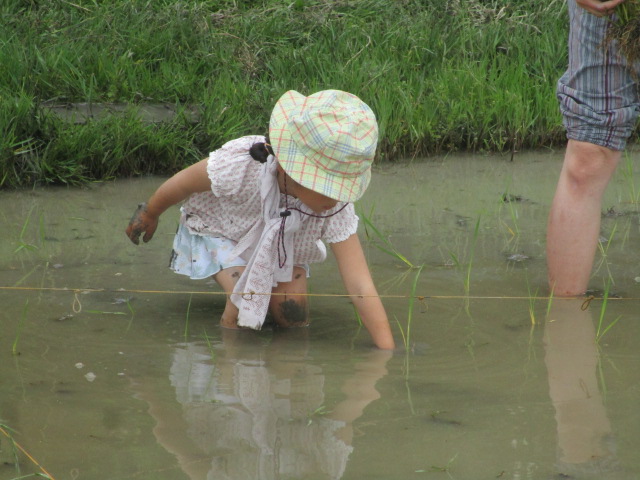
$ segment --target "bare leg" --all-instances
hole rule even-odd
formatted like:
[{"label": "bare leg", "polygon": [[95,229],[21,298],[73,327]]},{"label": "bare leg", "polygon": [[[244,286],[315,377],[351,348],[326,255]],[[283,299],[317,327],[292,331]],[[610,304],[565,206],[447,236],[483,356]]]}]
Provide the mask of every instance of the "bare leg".
[{"label": "bare leg", "polygon": [[292,282],[280,283],[274,288],[270,303],[270,311],[277,325],[283,327],[300,327],[309,325],[308,312],[306,271],[301,267],[294,267]]},{"label": "bare leg", "polygon": [[556,296],[569,296],[582,294],[586,291],[592,268],[600,230],[601,204],[603,194],[621,157],[621,152],[585,142],[569,140],[562,169],[550,211],[547,234],[547,254],[549,285]]},{"label": "bare leg", "polygon": [[[272,290],[274,294],[271,298],[269,309],[277,325],[284,327],[305,326],[309,325],[308,315],[306,270],[300,267],[294,267],[293,278],[292,282],[281,283]],[[227,294],[226,306],[220,321],[221,327],[237,329],[238,313],[238,308],[231,302],[230,297],[235,285],[246,267],[230,267],[217,273],[214,278]]]},{"label": "bare leg", "polygon": [[239,328],[237,324],[239,309],[231,302],[230,297],[235,285],[244,271],[245,267],[231,267],[222,270],[215,275],[214,278],[227,294],[227,297],[225,309],[221,317],[220,324],[222,327],[238,329]]},{"label": "bare leg", "polygon": [[[580,472],[580,468],[587,472],[590,465],[594,474],[598,465],[614,468],[618,464],[611,446],[612,430],[603,401],[598,382],[598,350],[594,325],[591,311],[582,309],[582,299],[564,299],[553,302],[544,330],[545,363],[547,367],[550,397],[555,410],[560,466],[564,473]],[[572,474],[566,478],[574,478]]]}]

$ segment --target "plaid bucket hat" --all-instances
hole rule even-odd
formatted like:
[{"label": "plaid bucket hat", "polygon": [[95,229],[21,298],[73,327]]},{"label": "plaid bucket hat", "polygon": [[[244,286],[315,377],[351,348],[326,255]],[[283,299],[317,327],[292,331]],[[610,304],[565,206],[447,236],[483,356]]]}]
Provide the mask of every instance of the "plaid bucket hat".
[{"label": "plaid bucket hat", "polygon": [[360,198],[368,186],[371,176],[371,166],[375,153],[378,137],[378,127],[373,110],[355,95],[340,90],[325,90],[306,96],[292,90],[285,93],[277,102],[271,115],[269,129],[270,141],[278,162],[292,179],[305,187],[338,201],[352,202]]}]

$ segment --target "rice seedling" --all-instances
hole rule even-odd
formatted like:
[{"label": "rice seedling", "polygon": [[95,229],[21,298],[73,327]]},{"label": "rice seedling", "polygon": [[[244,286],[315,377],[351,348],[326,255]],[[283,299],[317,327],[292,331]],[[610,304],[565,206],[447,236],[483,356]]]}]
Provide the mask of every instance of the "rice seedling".
[{"label": "rice seedling", "polygon": [[458,257],[454,252],[450,251],[448,253],[449,257],[451,260],[451,265],[457,268],[461,267],[461,263]]},{"label": "rice seedling", "polygon": [[[532,327],[537,324],[536,317],[535,308],[536,300],[538,293],[538,288],[532,294],[531,287],[528,276],[525,276],[526,280],[528,295],[528,311],[530,320]],[[550,305],[547,307],[550,308]]]},{"label": "rice seedling", "polygon": [[18,246],[13,253],[15,254],[19,252],[24,249],[29,250],[35,250],[39,248],[37,246],[27,242],[24,237],[28,228],[31,216],[35,207],[36,206],[32,206],[29,211],[24,221],[19,235]]},{"label": "rice seedling", "polygon": [[129,331],[132,325],[135,315],[135,311],[131,304],[131,303],[130,299],[126,299],[125,303],[130,314],[129,322],[127,324],[126,332],[130,332]]},{"label": "rice seedling", "polygon": [[204,338],[208,348],[210,355],[211,361],[215,360],[216,356],[216,352],[206,331],[207,330],[203,328],[203,338]]},{"label": "rice seedling", "polygon": [[26,282],[27,279],[37,270],[42,266],[40,265],[35,265],[24,275],[18,280],[15,282],[13,286],[16,287],[21,285]]},{"label": "rice seedling", "polygon": [[21,354],[18,350],[18,345],[23,326],[26,320],[27,313],[29,301],[27,299],[23,308],[21,316],[17,326],[16,333],[12,346],[12,354],[15,356]]},{"label": "rice seedling", "polygon": [[612,283],[610,278],[605,284],[598,322],[596,332],[596,343],[600,343],[605,334],[620,320],[621,316],[617,317],[606,326],[604,321],[608,302],[611,283]]},{"label": "rice seedling", "polygon": [[481,219],[481,215],[479,215],[474,228],[472,240],[468,258],[466,274],[464,281],[464,291],[466,296],[469,296],[470,292],[471,280],[471,274],[475,251],[476,246],[479,234],[480,225]]},{"label": "rice seedling", "polygon": [[507,190],[502,196],[501,200],[500,211],[505,204],[508,209],[511,222],[511,226],[506,224],[502,219],[500,219],[502,223],[505,227],[510,235],[511,236],[509,240],[510,241],[520,236],[519,221],[519,214],[517,208],[515,204],[520,201],[520,197],[512,194]]},{"label": "rice seedling", "polygon": [[331,411],[326,409],[328,408],[324,405],[321,405],[313,411],[307,414],[307,426],[309,426],[313,423],[316,418],[321,417],[330,413],[331,413]]},{"label": "rice seedling", "polygon": [[[193,295],[192,292],[189,297],[189,301],[188,301],[184,328],[183,333],[184,341],[187,342],[188,338],[188,332],[189,324],[190,312]],[[205,334],[206,336],[206,331]],[[207,340],[208,342],[208,337]]]},{"label": "rice seedling", "polygon": [[[457,453],[451,458],[450,458],[446,465],[442,466],[438,466],[432,465],[429,470],[429,471],[446,473],[451,477],[450,473],[449,473],[452,465],[455,461],[458,455],[458,453]],[[423,469],[418,469],[420,470],[416,470],[416,473],[425,473],[428,471]]]},{"label": "rice seedling", "polygon": [[602,266],[606,267],[608,279],[610,283],[615,283],[613,277],[608,260],[608,253],[617,229],[617,222],[615,222],[607,240],[605,241],[598,241],[598,249],[600,253],[600,258],[598,264],[594,270],[594,274],[597,274]]},{"label": "rice seedling", "polygon": [[422,265],[418,267],[412,283],[411,290],[409,297],[409,301],[407,319],[406,328],[403,328],[399,321],[396,319],[399,327],[406,352],[410,352],[411,340],[411,328],[415,303],[418,298],[416,295],[418,281],[421,273],[424,266]]},{"label": "rice seedling", "polygon": [[18,453],[18,448],[13,436],[14,430],[9,427],[4,423],[0,420],[0,433],[2,433],[8,441],[10,445],[11,456],[17,474],[20,474],[20,463]]},{"label": "rice seedling", "polygon": [[[410,268],[417,268],[414,264],[407,259],[392,243],[387,236],[381,233],[380,231],[372,222],[369,215],[365,214],[361,209],[358,213],[363,222],[365,230],[365,234],[375,247],[397,260],[403,263]],[[374,207],[372,206],[370,214],[373,212]]]},{"label": "rice seedling", "polygon": [[[43,468],[18,444],[14,438],[15,431],[0,420],[0,431],[9,442],[10,443],[12,463],[13,463],[17,476],[10,480],[19,480],[29,478],[38,477],[53,480],[50,474]],[[20,452],[24,453],[43,473],[39,472],[25,475],[21,475],[20,459],[19,454]],[[0,448],[2,443],[1,441],[2,437],[0,437]]]},{"label": "rice seedling", "polygon": [[554,297],[553,290],[551,290],[549,294],[549,296],[547,300],[547,306],[545,314],[546,318],[548,318],[550,313]]}]

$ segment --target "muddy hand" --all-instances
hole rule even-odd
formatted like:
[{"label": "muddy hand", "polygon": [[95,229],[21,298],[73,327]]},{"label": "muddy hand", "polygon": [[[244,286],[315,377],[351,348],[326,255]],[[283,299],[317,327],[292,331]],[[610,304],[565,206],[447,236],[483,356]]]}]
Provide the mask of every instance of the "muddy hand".
[{"label": "muddy hand", "polygon": [[147,210],[147,204],[143,202],[139,204],[132,217],[126,230],[126,234],[134,244],[138,245],[140,236],[144,232],[143,241],[145,243],[151,240],[157,227],[157,219],[150,219]]}]

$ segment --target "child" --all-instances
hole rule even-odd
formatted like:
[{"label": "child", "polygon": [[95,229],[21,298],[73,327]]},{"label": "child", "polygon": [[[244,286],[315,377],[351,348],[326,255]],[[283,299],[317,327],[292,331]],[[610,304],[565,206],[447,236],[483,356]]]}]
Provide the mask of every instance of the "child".
[{"label": "child", "polygon": [[205,159],[179,172],[160,186],[147,203],[140,204],[126,230],[128,237],[137,245],[141,234],[147,243],[155,233],[160,215],[169,207],[182,201],[180,225],[175,237],[170,267],[178,273],[198,279],[212,276],[229,296],[220,322],[223,327],[260,329],[269,312],[278,326],[308,326],[307,291],[308,264],[326,259],[326,249],[321,239],[330,244],[347,291],[376,346],[382,349],[394,349],[394,343],[386,313],[372,280],[363,251],[356,232],[358,220],[352,203],[361,197],[369,183],[378,134],[377,122],[371,109],[355,95],[336,90],[325,90],[306,97],[295,91],[288,91],[277,102],[271,115],[268,140],[262,136],[246,136],[228,142]]}]

